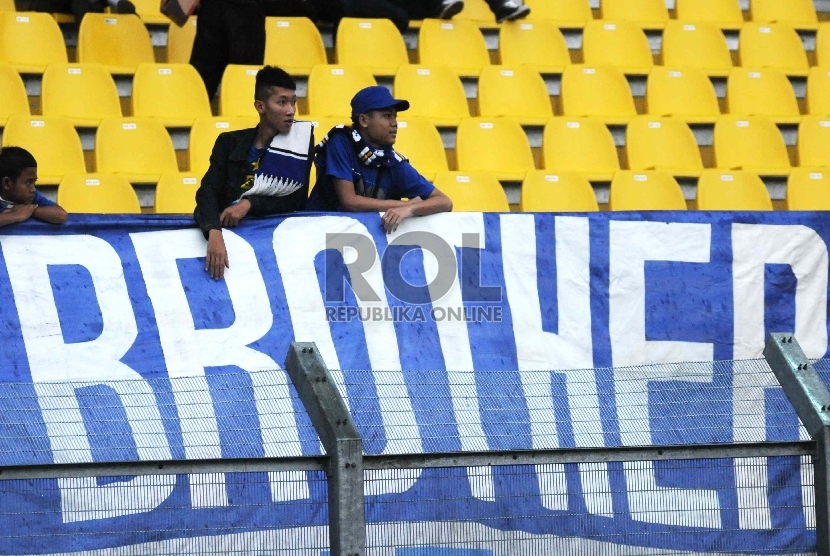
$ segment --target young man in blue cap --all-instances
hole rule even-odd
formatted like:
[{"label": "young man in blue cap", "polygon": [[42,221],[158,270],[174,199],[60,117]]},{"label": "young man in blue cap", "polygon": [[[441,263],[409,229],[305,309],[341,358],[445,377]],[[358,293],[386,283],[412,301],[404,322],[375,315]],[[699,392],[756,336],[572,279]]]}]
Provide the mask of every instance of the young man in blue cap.
[{"label": "young man in blue cap", "polygon": [[308,201],[308,210],[320,211],[383,212],[383,227],[387,233],[394,231],[403,220],[413,216],[422,216],[452,210],[452,201],[415,170],[405,157],[394,151],[397,129],[397,112],[409,109],[409,101],[394,99],[386,87],[373,86],[362,89],[351,100],[353,126],[335,126],[315,148],[315,163],[317,167],[317,183]]}]

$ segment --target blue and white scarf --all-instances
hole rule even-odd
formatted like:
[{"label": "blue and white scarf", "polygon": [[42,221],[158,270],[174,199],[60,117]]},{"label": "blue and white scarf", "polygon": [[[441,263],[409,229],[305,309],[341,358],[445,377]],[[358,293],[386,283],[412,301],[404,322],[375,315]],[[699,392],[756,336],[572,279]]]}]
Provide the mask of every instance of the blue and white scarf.
[{"label": "blue and white scarf", "polygon": [[242,194],[242,198],[251,195],[276,196],[285,196],[293,193],[308,183],[308,174],[310,166],[310,156],[309,149],[311,142],[313,126],[311,122],[303,121],[295,121],[288,134],[279,134],[275,136],[261,159],[257,168],[254,173],[254,181],[251,189]]}]

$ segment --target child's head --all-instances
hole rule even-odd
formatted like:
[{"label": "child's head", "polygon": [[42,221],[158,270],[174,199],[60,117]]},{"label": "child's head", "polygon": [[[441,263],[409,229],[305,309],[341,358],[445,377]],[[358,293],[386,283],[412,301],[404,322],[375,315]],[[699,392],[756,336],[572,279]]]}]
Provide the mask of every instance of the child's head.
[{"label": "child's head", "polygon": [[28,204],[33,203],[37,178],[37,162],[30,152],[20,147],[8,146],[0,149],[0,195],[4,200],[19,204]]}]

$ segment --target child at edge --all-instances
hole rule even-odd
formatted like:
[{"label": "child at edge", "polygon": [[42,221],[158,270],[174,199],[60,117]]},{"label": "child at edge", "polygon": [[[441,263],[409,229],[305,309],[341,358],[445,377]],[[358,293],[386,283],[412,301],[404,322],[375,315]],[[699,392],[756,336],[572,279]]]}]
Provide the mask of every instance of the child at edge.
[{"label": "child at edge", "polygon": [[55,203],[46,198],[35,189],[37,178],[37,162],[31,153],[20,147],[8,146],[0,149],[0,226],[26,221],[31,217],[51,224],[62,224],[66,222],[68,216],[65,210]]}]

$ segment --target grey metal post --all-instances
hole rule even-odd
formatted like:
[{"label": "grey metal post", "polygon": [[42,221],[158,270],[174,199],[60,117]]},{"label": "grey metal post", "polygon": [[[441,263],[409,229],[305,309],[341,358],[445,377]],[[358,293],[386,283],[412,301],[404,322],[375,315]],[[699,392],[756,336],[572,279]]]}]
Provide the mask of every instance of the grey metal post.
[{"label": "grey metal post", "polygon": [[830,556],[830,451],[830,393],[807,358],[792,334],[774,333],[768,337],[763,354],[812,439],[816,441],[816,453],[814,459],[815,504],[817,544],[817,556]]},{"label": "grey metal post", "polygon": [[355,426],[347,407],[314,343],[295,342],[291,344],[286,357],[285,367],[329,457],[328,484],[330,547],[332,556],[363,556],[365,552],[365,522],[363,476],[363,449],[362,440]]}]

